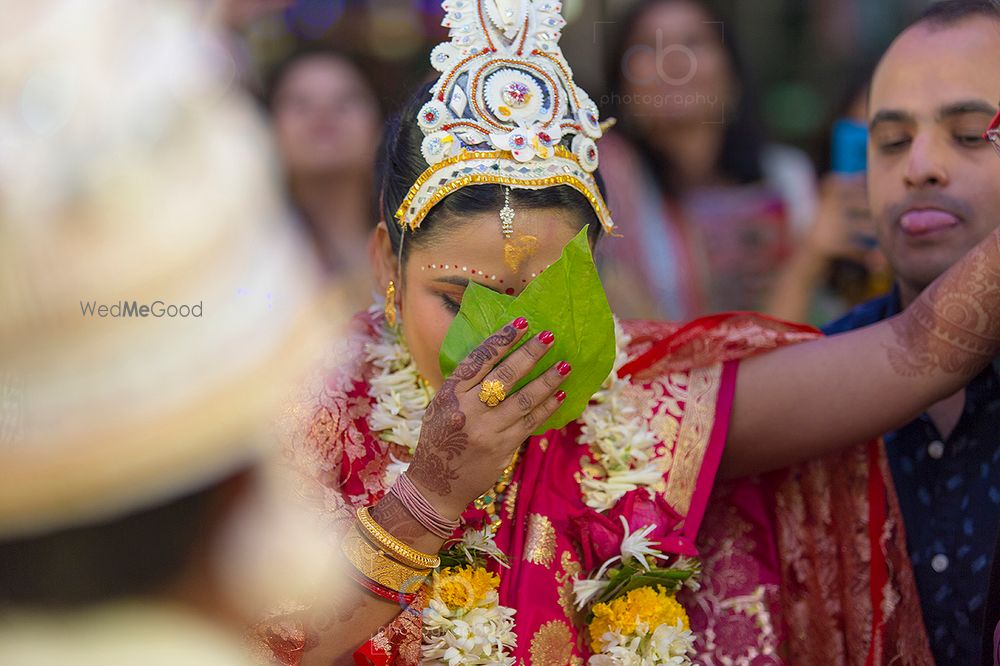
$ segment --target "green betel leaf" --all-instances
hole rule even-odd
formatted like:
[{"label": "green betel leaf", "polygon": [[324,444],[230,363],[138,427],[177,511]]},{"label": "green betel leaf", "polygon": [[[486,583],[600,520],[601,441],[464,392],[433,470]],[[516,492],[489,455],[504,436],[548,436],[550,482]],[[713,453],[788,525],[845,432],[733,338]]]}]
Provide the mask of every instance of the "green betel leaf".
[{"label": "green betel leaf", "polygon": [[613,318],[591,254],[585,228],[564,249],[560,258],[531,282],[519,296],[512,298],[472,283],[465,292],[459,313],[448,332],[440,353],[440,363],[444,375],[448,376],[460,362],[488,336],[518,316],[527,318],[530,327],[523,339],[527,340],[544,330],[552,330],[556,336],[554,346],[531,373],[515,387],[513,393],[562,359],[573,365],[573,371],[561,387],[567,395],[566,400],[535,434],[562,427],[578,418],[613,368],[615,354],[615,339]]},{"label": "green betel leaf", "polygon": [[501,294],[470,280],[463,297],[460,309],[449,329],[439,354],[439,363],[444,376],[448,377],[462,360],[478,345],[508,321],[502,320],[506,309],[515,299],[511,296]]}]

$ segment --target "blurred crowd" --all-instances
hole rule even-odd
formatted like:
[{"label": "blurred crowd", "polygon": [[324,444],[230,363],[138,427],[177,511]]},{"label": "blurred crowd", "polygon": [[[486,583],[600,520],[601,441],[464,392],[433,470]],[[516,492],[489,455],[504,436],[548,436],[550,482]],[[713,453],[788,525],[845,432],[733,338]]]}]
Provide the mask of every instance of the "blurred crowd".
[{"label": "blurred crowd", "polygon": [[[242,623],[241,609],[220,601],[233,583],[182,551],[201,552],[212,534],[230,533],[260,497],[259,450],[224,444],[259,426],[256,402],[229,413],[225,385],[268,382],[274,359],[301,345],[300,333],[275,326],[274,307],[294,317],[317,298],[331,319],[368,307],[373,299],[371,235],[380,217],[374,175],[383,126],[399,99],[387,96],[365,59],[321,38],[303,39],[264,69],[249,55],[248,36],[255,21],[290,10],[292,0],[222,0],[197,6],[233,84],[255,97],[269,135],[259,134],[244,105],[223,114],[194,68],[170,92],[130,83],[129,49],[152,48],[125,41],[93,67],[97,96],[134,93],[135,109],[120,108],[121,120],[90,109],[93,123],[76,129],[81,152],[90,136],[109,137],[125,146],[96,178],[75,180],[73,150],[37,141],[0,144],[1,153],[19,149],[52,173],[50,182],[20,183],[26,192],[48,187],[69,192],[65,201],[8,200],[8,215],[32,216],[32,225],[9,224],[0,230],[0,270],[23,281],[14,289],[1,289],[0,357],[12,368],[60,349],[59,357],[25,389],[13,370],[1,375],[0,441],[38,420],[46,446],[66,446],[66,434],[112,417],[123,394],[137,406],[111,430],[87,438],[122,441],[121,447],[63,463],[67,489],[82,466],[107,466],[115,501],[136,511],[127,519],[93,529],[79,526],[105,514],[106,505],[86,506],[98,482],[67,491],[57,504],[30,503],[0,521],[1,537],[32,537],[2,552],[0,567],[34,567],[42,554],[71,544],[93,554],[89,561],[48,564],[63,577],[43,584],[25,577],[0,592],[4,600],[41,599],[63,607],[125,592],[199,604],[232,627]],[[935,91],[920,90],[910,74],[881,73],[888,105],[930,114],[918,123],[892,116],[892,129],[869,127],[875,62],[855,62],[853,80],[832,82],[842,99],[827,119],[822,160],[768,136],[755,79],[734,35],[720,31],[725,19],[700,0],[641,0],[626,4],[603,46],[606,65],[602,115],[618,121],[601,143],[601,171],[620,236],[598,246],[598,263],[613,311],[621,318],[683,320],[725,311],[750,310],[821,327],[875,297],[886,297],[883,310],[834,328],[841,331],[891,315],[927,280],[877,227],[894,195],[867,191],[880,180],[866,177],[870,128],[887,143],[911,141],[919,149],[903,179],[928,192],[963,173],[965,200],[930,194],[913,202],[936,203],[972,220],[1000,210],[1000,161],[963,172],[913,128],[922,122],[993,156],[982,136],[999,94],[997,43],[953,56],[993,58],[955,69],[955,77],[982,75],[991,108],[936,109]],[[923,601],[950,611],[925,611],[928,632],[940,664],[963,664],[963,646],[977,642],[983,619],[1000,613],[985,595],[1000,506],[1000,366],[978,383],[894,436],[905,442],[891,462],[905,516],[928,515],[926,529],[913,524],[910,549]],[[258,320],[233,317],[215,340],[202,340],[181,363],[204,369],[206,380],[197,390],[167,383],[152,387],[124,375],[103,395],[95,390],[89,414],[32,413],[31,392],[60,399],[69,381],[90,381],[112,358],[166,354],[145,332],[71,355],[59,336],[82,334],[56,326],[51,340],[34,332],[67,291],[50,278],[58,264],[68,285],[90,284],[103,303],[154,284],[175,286],[177,303],[195,293],[186,287],[193,279],[261,302]],[[171,188],[212,181],[220,214],[160,210],[163,225],[184,218],[191,229],[129,227],[142,210],[157,210],[164,193],[112,202],[116,186]],[[118,239],[92,248],[106,274],[133,275],[103,294],[76,249],[29,262],[30,251],[6,257],[2,243],[50,243],[75,243],[65,219],[86,219],[95,236]],[[192,451],[174,451],[172,460],[109,463],[137,442],[132,417],[162,424],[162,439],[221,443],[198,449],[198,467],[215,471],[196,479],[161,474],[194,460]],[[115,591],[109,583],[121,543],[173,544],[169,552],[152,547],[145,568]],[[60,17],[69,23],[86,16],[109,50],[115,42],[113,13],[103,1]],[[135,181],[135,140],[163,163],[160,183]],[[59,70],[37,79],[40,123],[51,122]],[[276,151],[281,189],[273,191],[260,167],[241,169],[269,144]],[[0,34],[14,35],[34,20],[30,7],[9,3]],[[197,653],[233,651],[177,615],[168,622],[200,636]],[[289,245],[275,266],[241,272],[265,246]],[[157,106],[192,100],[179,130],[155,113]],[[179,165],[155,143],[178,138],[197,144]],[[192,138],[217,126],[226,136],[243,123],[250,127],[234,145]],[[162,266],[136,266],[129,251],[158,246],[166,256]],[[183,395],[192,401],[222,400],[210,422],[185,410]],[[60,662],[59,644],[52,644],[53,661],[29,661],[24,645],[0,643],[19,665]],[[257,341],[232,368],[218,362],[220,351],[250,339]],[[23,284],[54,304],[41,314],[23,305]],[[0,154],[0,199],[16,184],[10,160]],[[225,271],[203,266],[204,252],[231,251]],[[84,568],[100,561],[108,576],[79,586]],[[53,37],[25,46],[25,58],[64,39],[54,26]],[[928,38],[903,59],[951,47]],[[284,207],[291,222],[276,231],[263,218]],[[238,658],[191,662],[177,645],[178,654],[159,663],[239,663]],[[947,471],[921,472],[929,460],[945,457]],[[201,246],[180,248],[178,233],[199,236]],[[4,95],[14,64],[0,70],[0,102]],[[964,241],[941,260],[941,270],[971,244]],[[149,499],[174,498],[166,509],[146,510]],[[37,469],[12,463],[9,468],[29,479]],[[286,239],[287,227],[297,227],[306,244]],[[170,40],[169,17],[152,39]],[[0,41],[0,63],[18,53]],[[67,528],[39,542],[41,528]],[[132,613],[133,630],[142,635],[147,626]],[[938,220],[913,218],[913,226],[938,224]],[[90,218],[110,209],[116,217]]]},{"label": "blurred crowd", "polygon": [[[617,126],[602,142],[602,173],[621,238],[600,248],[600,268],[613,309],[622,318],[685,320],[721,311],[758,310],[789,320],[822,324],[890,286],[890,268],[878,248],[865,194],[865,102],[873,61],[851,63],[849,81],[834,84],[841,99],[828,119],[823,161],[816,161],[803,150],[771,140],[764,126],[755,76],[741,53],[737,37],[724,31],[725,19],[706,3],[689,0],[626,3],[604,36],[606,94],[601,96],[602,116],[616,118]],[[323,39],[298,39],[275,62],[246,71],[247,86],[264,100],[285,169],[288,198],[338,289],[360,309],[370,298],[366,243],[377,218],[372,176],[384,111],[394,103],[366,71],[371,69],[367,55],[340,50]],[[232,44],[238,44],[253,22],[293,2],[256,3],[220,2]]]}]

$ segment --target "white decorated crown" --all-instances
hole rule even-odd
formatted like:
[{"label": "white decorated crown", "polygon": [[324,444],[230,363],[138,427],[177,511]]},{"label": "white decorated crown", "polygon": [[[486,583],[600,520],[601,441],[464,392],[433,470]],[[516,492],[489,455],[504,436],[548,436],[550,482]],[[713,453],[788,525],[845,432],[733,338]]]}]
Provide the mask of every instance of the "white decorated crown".
[{"label": "white decorated crown", "polygon": [[432,98],[419,111],[417,122],[425,135],[421,148],[429,168],[417,179],[395,215],[399,225],[415,231],[432,208],[449,194],[465,186],[477,184],[503,184],[512,188],[535,189],[568,184],[587,198],[605,230],[610,233],[615,227],[594,177],[598,164],[597,140],[602,134],[597,107],[584,90],[576,85],[558,44],[565,21],[560,14],[562,3],[552,0],[444,0],[442,5],[446,13],[442,25],[450,29],[450,41],[438,45],[431,53],[431,65],[442,74],[432,88]]}]

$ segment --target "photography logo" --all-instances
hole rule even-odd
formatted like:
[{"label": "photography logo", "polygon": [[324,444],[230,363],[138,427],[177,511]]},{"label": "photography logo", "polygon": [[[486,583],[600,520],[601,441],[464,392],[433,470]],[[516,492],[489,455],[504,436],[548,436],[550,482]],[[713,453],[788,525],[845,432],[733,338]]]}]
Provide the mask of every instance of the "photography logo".
[{"label": "photography logo", "polygon": [[[622,79],[630,84],[621,90],[603,94],[600,98],[601,106],[616,108],[621,113],[636,116],[647,116],[694,107],[716,109],[710,115],[710,119],[701,121],[707,124],[724,124],[726,102],[717,93],[701,91],[702,84],[694,80],[699,70],[699,58],[695,50],[685,44],[669,41],[662,28],[656,28],[654,43],[636,43],[623,52],[619,66]],[[715,25],[713,32],[717,31],[722,45],[725,41],[723,21],[702,21],[702,23]],[[597,41],[597,23],[613,25],[613,21],[595,22],[594,40]]]}]

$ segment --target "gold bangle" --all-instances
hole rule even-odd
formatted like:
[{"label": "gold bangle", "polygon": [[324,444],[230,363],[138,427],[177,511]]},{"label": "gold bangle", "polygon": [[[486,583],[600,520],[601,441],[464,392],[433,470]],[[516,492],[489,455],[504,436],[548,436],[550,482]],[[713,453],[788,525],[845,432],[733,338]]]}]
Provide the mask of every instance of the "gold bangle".
[{"label": "gold bangle", "polygon": [[429,569],[417,570],[403,565],[388,557],[361,535],[355,524],[341,541],[341,549],[348,561],[365,577],[386,588],[406,594],[414,593],[418,591],[430,573]]},{"label": "gold bangle", "polygon": [[436,555],[425,554],[412,548],[396,538],[375,521],[370,515],[368,507],[361,506],[356,512],[357,522],[374,544],[403,564],[418,569],[436,569],[440,564],[440,558]]}]

